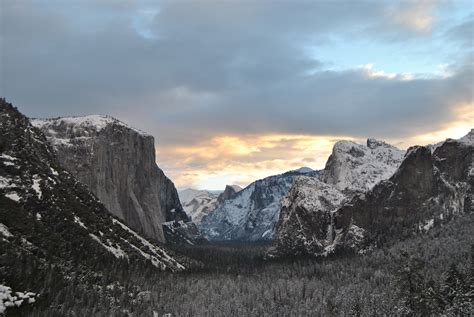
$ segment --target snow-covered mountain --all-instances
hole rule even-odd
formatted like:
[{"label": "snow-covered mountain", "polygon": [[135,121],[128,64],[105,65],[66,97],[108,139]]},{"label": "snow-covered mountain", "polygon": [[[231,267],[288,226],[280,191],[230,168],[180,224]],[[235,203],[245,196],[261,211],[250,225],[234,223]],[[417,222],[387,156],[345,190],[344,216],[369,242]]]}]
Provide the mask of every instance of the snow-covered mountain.
[{"label": "snow-covered mountain", "polygon": [[81,182],[87,185],[92,192],[97,196],[110,212],[119,218],[132,229],[142,233],[147,237],[161,242],[165,241],[162,223],[173,221],[188,221],[188,217],[181,206],[174,184],[155,163],[155,150],[153,137],[122,122],[109,116],[97,115],[91,115],[82,117],[69,117],[50,119],[38,119],[32,120],[32,124],[41,130],[55,150],[60,164]]},{"label": "snow-covered mountain", "polygon": [[[110,214],[101,202],[90,192],[88,187],[80,182],[59,164],[55,153],[40,130],[31,125],[29,120],[3,99],[0,99],[0,247],[2,258],[2,278],[10,278],[18,275],[15,259],[24,258],[30,268],[35,265],[37,270],[46,269],[52,265],[63,274],[79,274],[79,270],[94,270],[105,263],[119,262],[140,264],[146,263],[159,269],[183,270],[184,266],[172,257],[170,253],[157,244],[138,233]],[[74,266],[78,271],[71,272]],[[16,265],[9,265],[10,261]]]},{"label": "snow-covered mountain", "polygon": [[336,142],[331,155],[321,176],[321,180],[328,184],[334,185],[337,190],[365,191],[371,188],[381,180],[389,178],[399,166],[404,156],[405,152],[384,142],[373,139],[368,139],[365,145],[345,140]]},{"label": "snow-covered mountain", "polygon": [[242,188],[237,185],[227,185],[224,191],[220,192],[203,190],[198,190],[189,188],[181,191],[178,194],[183,207],[187,214],[191,216],[193,222],[197,224],[201,224],[202,218],[214,210],[226,200],[231,199],[237,195],[237,194]]},{"label": "snow-covered mountain", "polygon": [[[292,184],[295,177],[307,174],[296,171],[292,171],[280,175],[272,176],[256,181],[240,191],[235,197],[226,201],[216,209],[203,218],[200,227],[201,230],[209,240],[219,241],[228,240],[257,241],[260,240],[269,240],[273,238],[275,225],[278,220],[282,199],[288,192]],[[311,173],[317,173],[312,170]]]},{"label": "snow-covered mountain", "polygon": [[206,190],[198,190],[189,188],[178,192],[181,203],[183,207],[187,214],[191,217],[192,221],[198,224],[201,222],[202,218],[217,207],[218,203],[217,198],[219,194],[210,192]]},{"label": "snow-covered mountain", "polygon": [[[401,163],[387,179],[383,179],[388,173],[377,172],[373,173],[349,164],[353,169],[352,173],[342,170],[338,173],[326,172],[336,165],[329,161],[320,181],[315,179],[299,178],[284,201],[278,226],[278,232],[275,245],[269,255],[276,256],[302,254],[323,255],[339,250],[348,250],[359,252],[388,240],[393,237],[400,237],[418,231],[428,230],[437,223],[445,221],[454,215],[472,211],[472,189],[474,185],[473,136],[472,132],[459,140],[448,140],[433,147],[413,147],[408,150]],[[375,166],[380,170],[380,164],[385,164],[391,171],[398,161],[398,153],[395,157],[392,149],[390,159],[378,155],[379,161],[370,163],[370,170]],[[354,179],[356,186],[340,186],[346,181],[337,181],[341,175],[346,175],[342,180]],[[355,171],[360,172],[360,178],[369,183],[366,187],[360,182]],[[359,152],[346,147],[353,156],[360,157]],[[381,176],[378,180],[374,179],[374,175]]]},{"label": "snow-covered mountain", "polygon": [[331,154],[324,169],[315,177],[298,177],[288,195],[283,202],[280,218],[277,225],[276,246],[276,254],[311,254],[322,253],[329,249],[332,242],[331,237],[333,233],[330,224],[332,220],[332,213],[355,195],[366,191],[382,180],[390,177],[400,164],[403,158],[404,152],[384,142],[369,138],[365,144],[360,144],[350,141],[343,140],[335,143]]}]

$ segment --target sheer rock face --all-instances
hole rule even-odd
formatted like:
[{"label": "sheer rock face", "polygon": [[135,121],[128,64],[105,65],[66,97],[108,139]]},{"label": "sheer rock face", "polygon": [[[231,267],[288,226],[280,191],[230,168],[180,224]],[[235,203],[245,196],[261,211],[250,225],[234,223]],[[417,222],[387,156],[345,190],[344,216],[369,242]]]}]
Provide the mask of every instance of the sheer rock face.
[{"label": "sheer rock face", "polygon": [[[181,270],[185,268],[157,244],[146,239],[110,214],[101,202],[91,192],[87,186],[80,182],[59,164],[55,152],[48,143],[43,133],[31,125],[30,120],[3,99],[0,99],[0,247],[2,255],[22,253],[30,258],[29,263],[44,269],[53,265],[68,276],[76,273],[70,271],[72,263],[80,267],[95,270],[99,263],[121,259],[131,262],[142,263],[147,262],[158,269]],[[18,268],[6,265],[6,277],[19,276]],[[8,263],[8,255],[1,259],[4,263]]]},{"label": "sheer rock face", "polygon": [[33,120],[33,124],[42,130],[51,144],[56,150],[60,164],[74,175],[78,180],[87,185],[90,189],[102,202],[110,212],[123,220],[127,225],[148,237],[160,241],[165,241],[162,225],[165,221],[180,220],[187,220],[187,216],[182,208],[174,185],[155,164],[155,150],[153,137],[135,129],[129,127],[117,120],[106,116],[87,116],[79,117],[38,120]]},{"label": "sheer rock face", "polygon": [[[366,248],[379,244],[394,237],[403,237],[417,231],[429,230],[436,223],[445,221],[454,215],[472,210],[472,193],[474,173],[472,132],[461,140],[448,140],[435,148],[414,146],[408,150],[401,164],[389,179],[382,180],[365,192],[361,190],[354,190],[354,185],[348,188],[340,187],[341,183],[331,178],[327,185],[328,176],[337,174],[323,172],[322,183],[318,180],[301,179],[296,181],[283,206],[278,227],[277,243],[269,255],[280,256],[284,255],[305,254],[320,256],[337,251],[347,250],[361,252]],[[354,170],[349,174],[343,171],[338,175],[355,175]],[[332,169],[334,164],[328,162],[326,168]],[[368,177],[368,182],[373,183],[373,177]],[[357,157],[362,157],[361,151],[357,151]],[[391,162],[385,158],[379,157],[384,162]],[[332,204],[324,204],[327,198]],[[369,149],[374,145],[368,143]]]}]

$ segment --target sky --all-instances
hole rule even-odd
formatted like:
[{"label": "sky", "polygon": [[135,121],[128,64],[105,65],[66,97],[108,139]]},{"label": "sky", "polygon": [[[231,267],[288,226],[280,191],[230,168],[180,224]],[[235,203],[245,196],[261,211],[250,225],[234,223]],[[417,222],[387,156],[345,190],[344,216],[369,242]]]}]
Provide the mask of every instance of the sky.
[{"label": "sky", "polygon": [[51,1],[3,0],[0,4],[0,94],[30,117],[51,117],[93,114],[108,114],[155,136],[157,163],[179,188],[222,189],[228,184],[246,185],[259,178],[306,166],[316,169],[323,168],[335,141],[343,139],[365,142],[368,137],[382,139],[404,149],[412,145],[433,143],[467,134],[474,124],[474,2],[470,1],[288,0],[215,0],[135,1],[115,0]]}]

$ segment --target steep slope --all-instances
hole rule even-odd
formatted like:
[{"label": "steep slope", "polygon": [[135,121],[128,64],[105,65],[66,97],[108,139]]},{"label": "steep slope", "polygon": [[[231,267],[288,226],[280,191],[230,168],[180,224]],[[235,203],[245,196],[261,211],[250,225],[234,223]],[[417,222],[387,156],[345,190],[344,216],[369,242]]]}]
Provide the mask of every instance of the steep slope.
[{"label": "steep slope", "polygon": [[202,219],[200,228],[209,240],[221,241],[226,240],[235,240],[250,241],[267,240],[272,239],[275,225],[278,220],[281,203],[282,198],[287,194],[292,184],[295,177],[304,174],[296,171],[280,174],[282,175],[271,176],[261,180],[256,181],[240,191],[235,197],[226,201],[216,209]]},{"label": "steep slope", "polygon": [[31,125],[29,120],[3,99],[0,99],[0,274],[9,286],[16,283],[15,277],[22,276],[27,273],[18,267],[17,259],[23,257],[21,264],[30,269],[50,271],[52,265],[64,275],[77,275],[79,271],[93,270],[99,266],[116,263],[146,263],[159,269],[181,270],[185,267],[179,263],[162,248],[144,238],[107,212],[107,210],[87,188],[61,167],[45,137],[40,131]]},{"label": "steep slope", "polygon": [[186,213],[191,216],[193,222],[197,224],[201,223],[203,217],[208,214],[222,204],[227,200],[234,198],[241,189],[238,185],[226,185],[225,189],[222,193],[218,194],[217,193],[205,190],[186,189],[179,192],[180,200]]},{"label": "steep slope", "polygon": [[[280,218],[278,222],[275,248],[270,252],[274,255],[285,254],[320,254],[331,251],[334,239],[333,213],[346,202],[356,195],[366,191],[382,180],[390,177],[401,163],[404,152],[384,142],[369,138],[364,146],[351,141],[339,141],[335,143],[332,153],[327,162],[324,170],[315,178],[302,177],[297,180],[283,203]],[[356,243],[360,238],[360,230],[356,226],[349,228],[353,238],[352,243]]]},{"label": "steep slope", "polygon": [[414,232],[428,230],[433,226],[448,220],[454,216],[472,211],[472,190],[474,183],[474,163],[473,159],[474,145],[471,134],[460,140],[447,140],[432,153],[428,147],[415,146],[409,149],[403,163],[394,175],[389,180],[382,182],[365,195],[356,197],[353,201],[336,212],[338,227],[343,228],[350,222],[366,230],[365,239],[367,244],[384,242],[384,240],[394,236],[399,237],[408,235]]},{"label": "steep slope", "polygon": [[93,115],[93,116],[63,118],[51,119],[37,119],[32,121],[33,125],[42,130],[55,150],[60,164],[80,181],[88,186],[91,191],[95,194],[111,213],[118,217],[132,229],[142,233],[147,237],[161,242],[165,241],[162,224],[167,221],[187,221],[188,217],[182,208],[174,184],[166,177],[161,169],[155,163],[154,138],[113,118],[106,116]]},{"label": "steep slope", "polygon": [[[347,195],[347,190],[341,200],[337,194],[338,186],[341,182],[331,182],[337,185],[330,189],[315,183],[311,183],[303,180],[299,182],[301,188],[293,188],[283,208],[278,228],[278,240],[270,255],[289,255],[300,254],[323,255],[340,250],[348,250],[359,252],[394,238],[403,238],[416,232],[429,230],[432,226],[444,221],[459,213],[470,212],[472,208],[473,164],[472,132],[461,140],[448,140],[435,148],[433,154],[430,147],[413,147],[408,150],[400,166],[388,180],[382,180],[366,193],[355,191],[353,195]],[[337,198],[332,200],[330,205],[321,204],[329,195],[321,195],[321,187]],[[364,184],[359,182],[357,186]]]}]

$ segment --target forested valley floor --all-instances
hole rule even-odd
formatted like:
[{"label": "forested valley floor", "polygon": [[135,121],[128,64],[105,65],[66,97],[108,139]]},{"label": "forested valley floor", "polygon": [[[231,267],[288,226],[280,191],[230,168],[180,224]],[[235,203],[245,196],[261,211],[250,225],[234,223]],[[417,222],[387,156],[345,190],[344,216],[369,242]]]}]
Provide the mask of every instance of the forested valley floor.
[{"label": "forested valley floor", "polygon": [[[469,214],[453,220],[446,225],[433,228],[429,231],[370,251],[363,255],[343,255],[322,260],[305,258],[293,259],[266,260],[264,256],[269,244],[220,244],[181,249],[177,252],[195,259],[199,264],[189,271],[180,273],[158,273],[153,270],[144,270],[117,264],[103,274],[95,274],[86,278],[73,276],[65,282],[50,272],[22,278],[19,286],[33,288],[43,295],[37,303],[20,311],[10,311],[9,315],[48,316],[152,316],[170,314],[174,316],[322,316],[441,315],[464,316],[473,314],[474,282],[474,214]],[[18,267],[27,265],[18,260]]]}]

